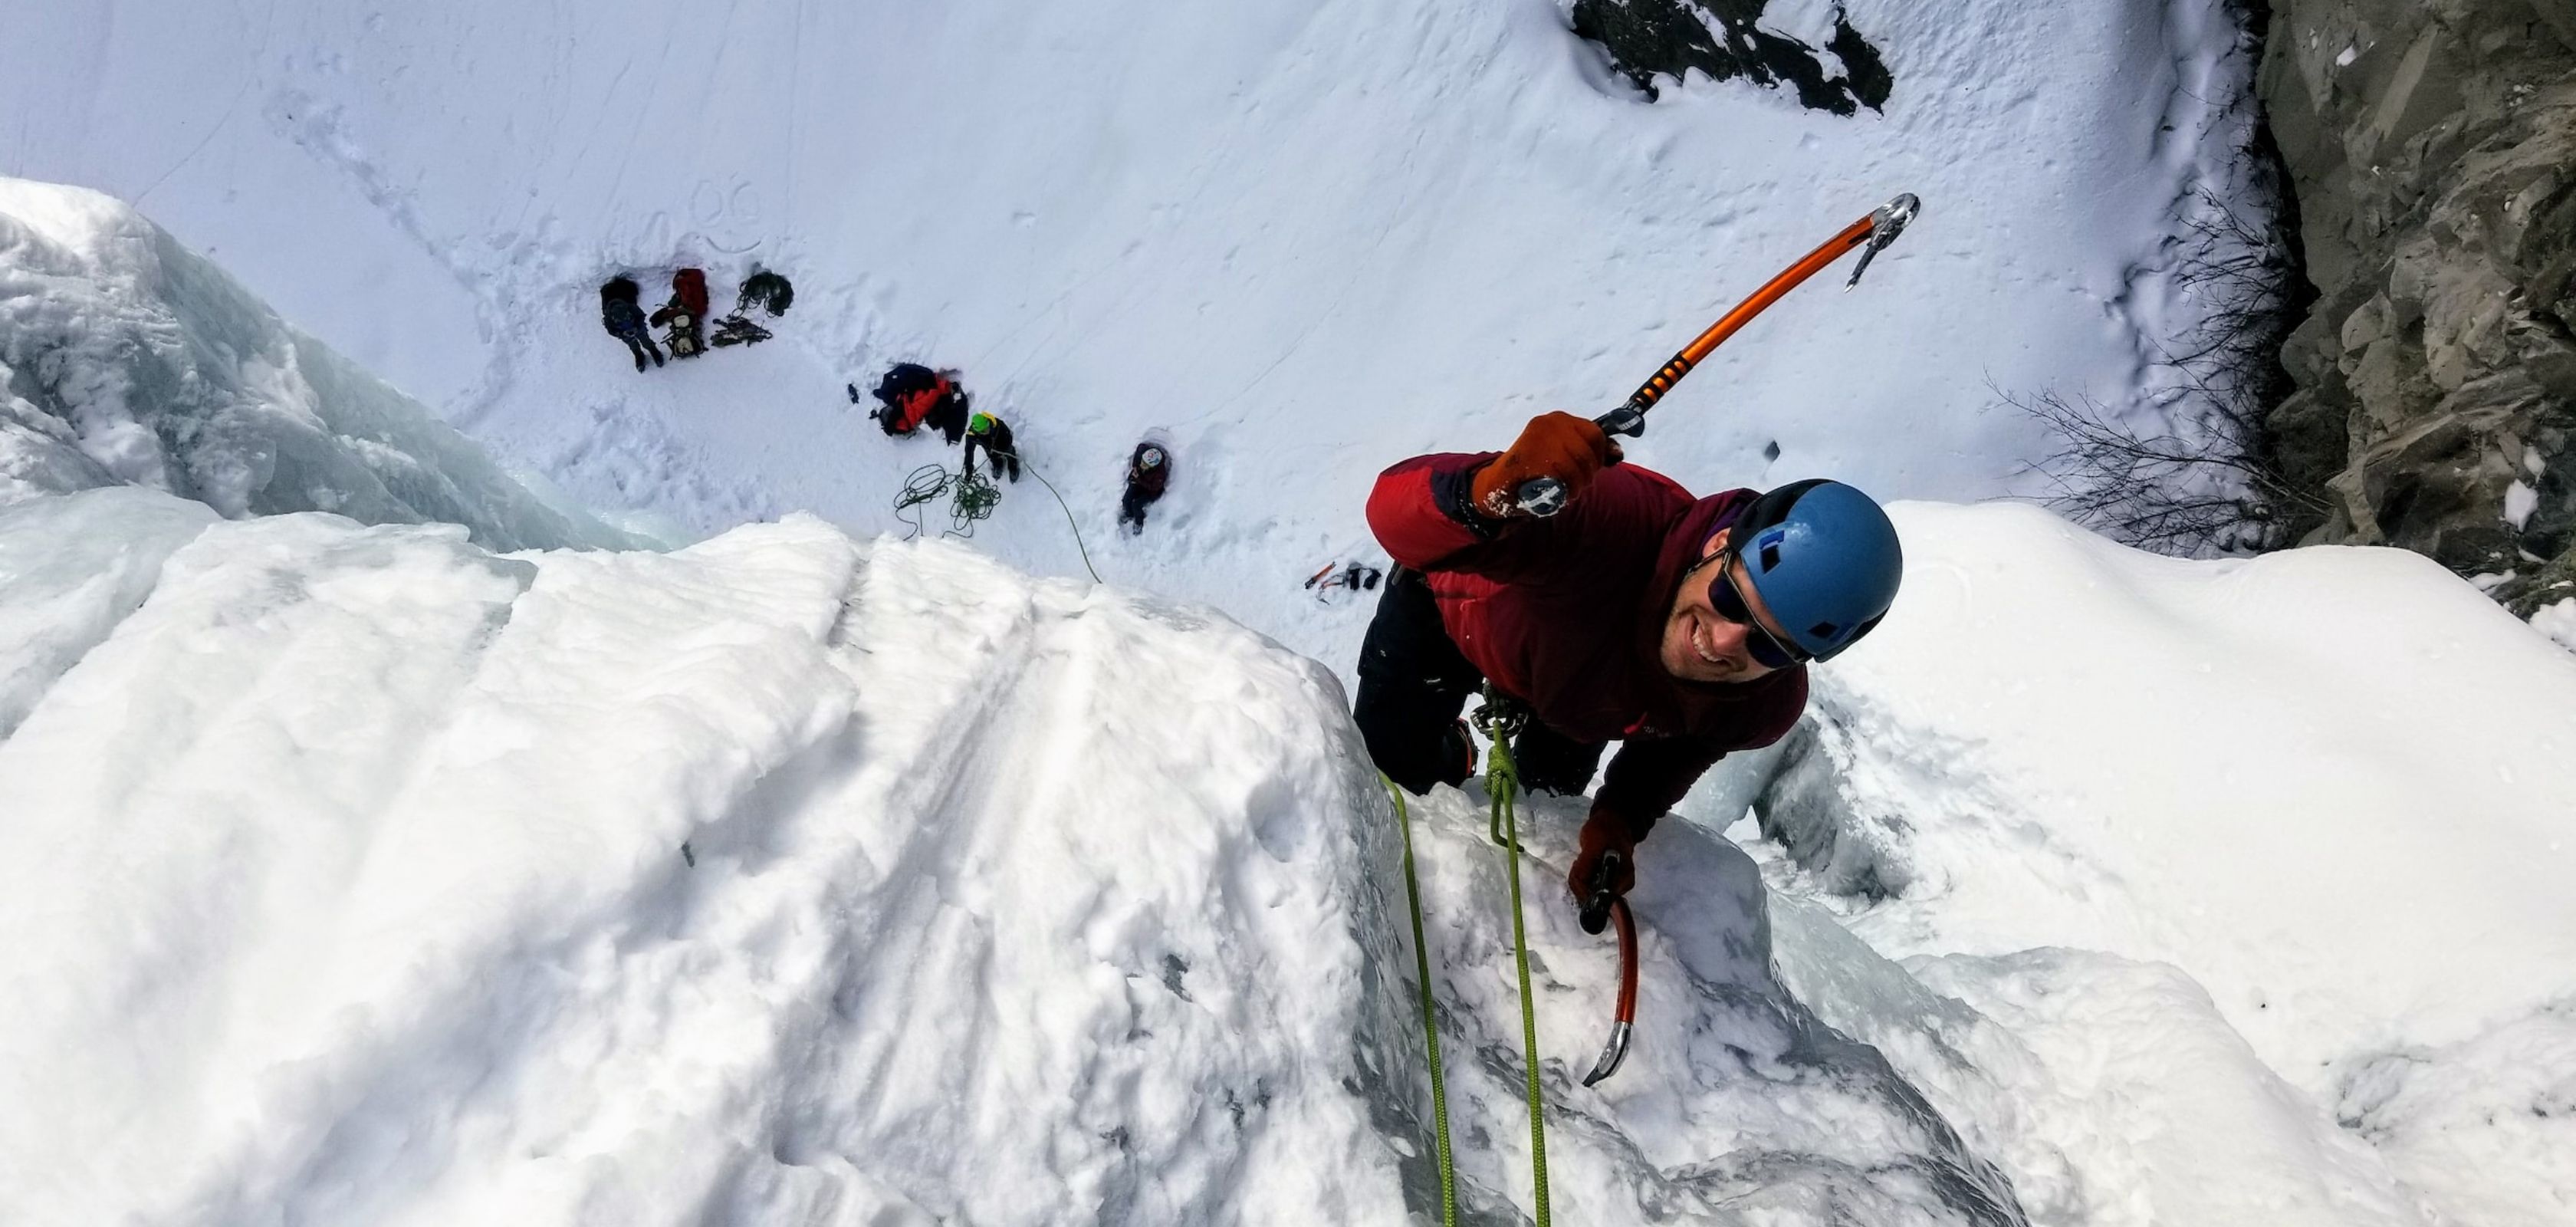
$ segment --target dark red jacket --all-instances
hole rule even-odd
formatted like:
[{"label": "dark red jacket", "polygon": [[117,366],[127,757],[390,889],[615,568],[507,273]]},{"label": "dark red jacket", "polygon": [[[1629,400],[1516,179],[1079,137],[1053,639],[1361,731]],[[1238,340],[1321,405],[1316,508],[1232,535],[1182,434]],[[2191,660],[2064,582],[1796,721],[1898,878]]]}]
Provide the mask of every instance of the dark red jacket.
[{"label": "dark red jacket", "polygon": [[1808,683],[1803,665],[1738,684],[1695,683],[1671,677],[1659,660],[1662,632],[1684,573],[1697,561],[1702,544],[1750,503],[1756,492],[1736,489],[1697,500],[1670,478],[1629,463],[1607,469],[1556,517],[1488,525],[1466,512],[1466,489],[1474,471],[1495,454],[1433,454],[1404,461],[1381,474],[1366,507],[1371,528],[1396,562],[1425,573],[1452,642],[1498,688],[1524,701],[1550,728],[1581,741],[1625,740],[1595,797],[1596,804],[1627,819],[1641,834],[1727,751],[1770,745],[1788,732],[1804,709]]}]

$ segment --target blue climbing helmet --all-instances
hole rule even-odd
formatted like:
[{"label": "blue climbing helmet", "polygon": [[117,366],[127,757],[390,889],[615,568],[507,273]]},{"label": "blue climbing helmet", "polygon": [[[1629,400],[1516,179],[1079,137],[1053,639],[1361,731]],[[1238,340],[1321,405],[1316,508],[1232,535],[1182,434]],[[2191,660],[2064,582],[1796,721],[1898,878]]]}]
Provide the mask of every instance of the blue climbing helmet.
[{"label": "blue climbing helmet", "polygon": [[1872,498],[1852,486],[1824,479],[1808,479],[1777,488],[1757,497],[1732,524],[1731,548],[1742,557],[1754,590],[1795,647],[1813,661],[1832,658],[1873,629],[1891,606],[1902,579],[1903,561],[1898,535],[1884,511]]}]

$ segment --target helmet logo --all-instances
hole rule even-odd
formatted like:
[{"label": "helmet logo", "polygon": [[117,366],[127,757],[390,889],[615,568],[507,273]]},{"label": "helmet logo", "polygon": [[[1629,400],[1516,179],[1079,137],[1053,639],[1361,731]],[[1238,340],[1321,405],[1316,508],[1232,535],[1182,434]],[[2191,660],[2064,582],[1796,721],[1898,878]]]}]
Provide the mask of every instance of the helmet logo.
[{"label": "helmet logo", "polygon": [[1780,547],[1786,536],[1785,528],[1773,527],[1758,535],[1755,542],[1761,570],[1766,573],[1778,567],[1780,562]]}]

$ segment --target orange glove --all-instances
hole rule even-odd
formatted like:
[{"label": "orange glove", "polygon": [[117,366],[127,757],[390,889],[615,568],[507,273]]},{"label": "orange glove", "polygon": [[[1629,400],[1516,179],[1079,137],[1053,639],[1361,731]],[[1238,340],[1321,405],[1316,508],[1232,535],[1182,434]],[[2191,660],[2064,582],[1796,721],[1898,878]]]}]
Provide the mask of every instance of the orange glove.
[{"label": "orange glove", "polygon": [[1472,509],[1485,519],[1498,520],[1524,515],[1518,508],[1518,491],[1524,482],[1545,476],[1563,482],[1568,502],[1579,497],[1602,468],[1617,461],[1619,449],[1594,422],[1569,412],[1555,411],[1532,418],[1510,449],[1475,474],[1471,487]]},{"label": "orange glove", "polygon": [[1579,850],[1569,870],[1568,887],[1579,907],[1588,902],[1596,871],[1605,855],[1616,853],[1620,862],[1608,886],[1614,895],[1624,896],[1635,885],[1634,854],[1636,839],[1631,826],[1624,817],[1596,806],[1587,817],[1579,836]]}]

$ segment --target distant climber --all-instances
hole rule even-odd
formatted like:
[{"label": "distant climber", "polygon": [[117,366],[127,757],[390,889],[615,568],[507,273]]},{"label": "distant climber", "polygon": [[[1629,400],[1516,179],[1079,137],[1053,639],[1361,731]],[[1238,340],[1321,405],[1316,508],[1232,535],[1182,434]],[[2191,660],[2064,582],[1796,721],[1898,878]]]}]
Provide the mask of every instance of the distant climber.
[{"label": "distant climber", "polygon": [[649,317],[649,323],[657,328],[667,325],[664,340],[674,358],[696,357],[706,348],[703,330],[708,304],[708,292],[703,270],[686,266],[675,273],[672,280],[672,297]]},{"label": "distant climber", "polygon": [[[1371,529],[1396,562],[1361,650],[1356,719],[1373,760],[1394,782],[1415,793],[1463,781],[1473,769],[1473,744],[1458,711],[1481,682],[1528,711],[1514,748],[1524,786],[1571,796],[1587,789],[1608,740],[1622,741],[1583,827],[1567,885],[1582,902],[1604,867],[1607,889],[1623,895],[1634,881],[1634,846],[1707,769],[1729,751],[1772,745],[1796,723],[1807,701],[1806,665],[1838,654],[1872,630],[1891,605],[1902,575],[1901,545],[1887,515],[1864,493],[1835,481],[1803,480],[1763,493],[1739,489],[1697,499],[1668,477],[1619,460],[1615,446],[1595,423],[1561,411],[1534,418],[1505,453],[1423,455],[1382,473],[1366,505]],[[1542,519],[1521,510],[1514,493],[1538,477],[1559,480],[1568,496],[1561,513]]]},{"label": "distant climber", "polygon": [[755,266],[754,270],[739,286],[736,311],[717,320],[709,345],[717,348],[754,344],[771,338],[772,332],[751,319],[750,313],[756,307],[774,318],[784,314],[793,301],[793,286],[783,275]]},{"label": "distant climber", "polygon": [[638,305],[639,287],[631,278],[621,275],[604,282],[600,289],[602,324],[608,333],[626,344],[639,372],[646,369],[648,355],[652,366],[661,366],[665,362],[662,353],[654,346],[645,316]]},{"label": "distant climber", "polygon": [[1121,500],[1119,521],[1133,535],[1141,535],[1146,519],[1146,508],[1160,499],[1166,491],[1170,479],[1171,461],[1167,450],[1159,444],[1149,441],[1138,444],[1131,456],[1126,475],[1124,492]]},{"label": "distant climber", "polygon": [[[871,413],[888,436],[910,435],[925,425],[940,431],[948,443],[958,444],[968,426],[970,398],[957,384],[955,371],[935,371],[918,363],[898,363],[882,377],[873,394],[883,407]],[[857,401],[854,384],[852,400]]]},{"label": "distant climber", "polygon": [[971,415],[964,443],[963,473],[971,477],[975,470],[975,458],[979,447],[985,452],[996,475],[1005,475],[1015,484],[1020,474],[1021,463],[1011,429],[996,416],[979,412]]}]

